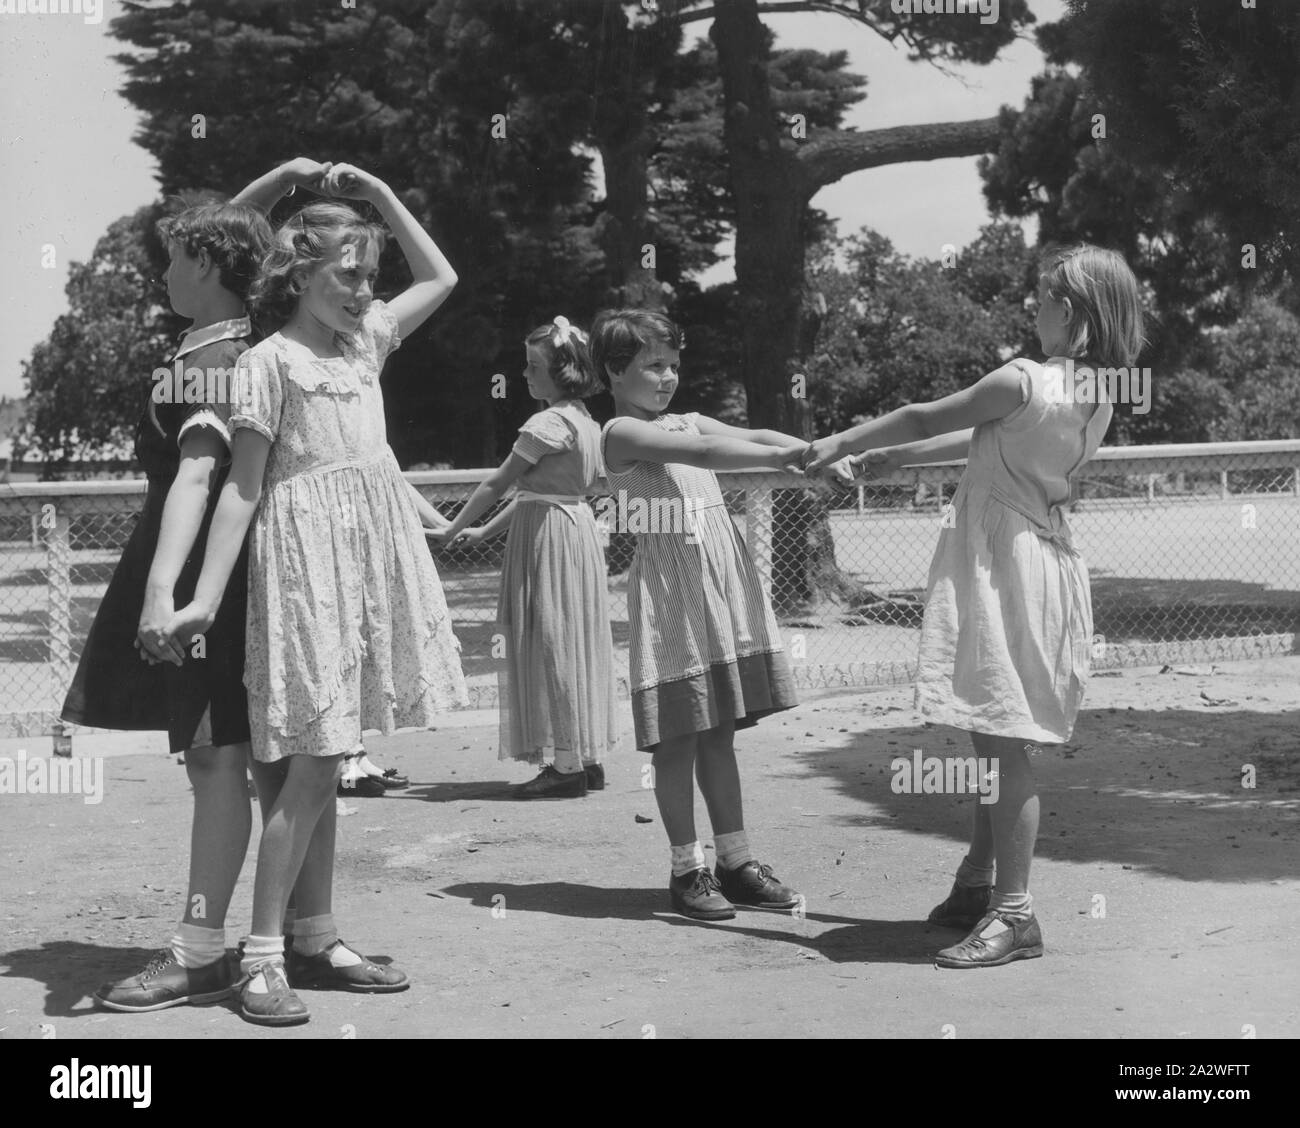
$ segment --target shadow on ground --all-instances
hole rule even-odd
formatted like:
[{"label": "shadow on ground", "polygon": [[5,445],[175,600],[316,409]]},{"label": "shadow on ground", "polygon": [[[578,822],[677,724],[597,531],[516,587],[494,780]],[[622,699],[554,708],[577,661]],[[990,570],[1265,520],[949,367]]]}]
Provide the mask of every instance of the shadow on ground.
[{"label": "shadow on ground", "polygon": [[[1035,856],[1076,863],[1094,861],[1124,864],[1189,881],[1264,881],[1300,877],[1300,739],[1293,714],[1228,711],[1106,709],[1082,712],[1070,745],[1044,748],[1033,757],[1042,813]],[[837,817],[842,826],[880,827],[968,842],[973,796],[895,793],[893,760],[911,760],[915,748],[927,756],[962,757],[974,754],[967,734],[939,726],[851,729],[837,747],[804,751],[797,760],[807,774],[827,777],[841,794],[865,804],[862,813]],[[1242,786],[1253,767],[1255,787]]]}]

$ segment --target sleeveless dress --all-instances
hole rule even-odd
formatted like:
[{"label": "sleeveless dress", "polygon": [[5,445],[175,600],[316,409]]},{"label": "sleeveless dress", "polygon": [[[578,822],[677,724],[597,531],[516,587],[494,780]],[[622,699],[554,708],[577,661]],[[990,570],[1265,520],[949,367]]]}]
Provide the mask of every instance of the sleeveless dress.
[{"label": "sleeveless dress", "polygon": [[343,356],[323,359],[277,332],[241,356],[236,375],[231,429],[249,427],[271,441],[260,501],[250,535],[246,673],[254,758],[268,763],[295,754],[330,756],[353,751],[363,729],[431,726],[440,711],[466,703],[466,691],[446,601],[414,501],[387,440],[379,373],[387,357],[399,344],[397,320],[382,300],[370,304],[356,333],[335,335]]},{"label": "sleeveless dress", "polygon": [[1051,744],[1069,740],[1088,681],[1093,620],[1087,567],[1074,546],[1064,511],[1075,476],[1099,447],[1114,412],[1110,403],[1077,403],[1066,391],[1066,369],[1057,357],[1043,366],[1020,360],[1022,404],[1007,417],[974,428],[967,467],[952,502],[953,527],[943,529],[930,571],[915,694],[916,709],[928,720],[969,731]]},{"label": "sleeveless dress", "polygon": [[[636,534],[636,547],[628,578],[628,606],[630,626],[630,668],[637,749],[652,750],[663,740],[709,730],[729,720],[742,729],[768,714],[797,706],[794,684],[775,617],[759,575],[728,512],[714,472],[681,464],[637,462],[620,471],[604,460],[620,530]],[[697,414],[663,414],[651,422],[666,431],[698,435]],[[610,432],[621,421],[616,418],[602,428],[602,455]]]},{"label": "sleeveless dress", "polygon": [[[173,754],[204,746],[240,744],[249,741],[248,705],[243,684],[248,544],[241,550],[213,625],[205,632],[203,652],[188,651],[183,666],[147,663],[134,647],[149,574],[160,535],[165,501],[179,470],[181,441],[196,426],[211,429],[229,448],[230,385],[237,359],[248,347],[252,329],[246,317],[211,324],[186,333],[172,360],[184,359],[183,371],[203,371],[202,400],[188,403],[174,394],[169,402],[154,403],[155,380],[149,379],[135,436],[135,456],[148,480],[144,506],[99,606],[61,712],[66,721],[92,727],[125,730],[167,730]],[[174,606],[179,608],[191,602],[201,569],[211,520],[229,471],[228,457],[215,476],[197,537],[173,590]]]},{"label": "sleeveless dress", "polygon": [[500,714],[500,758],[536,763],[553,758],[556,747],[574,750],[585,764],[597,763],[617,745],[616,696],[605,556],[593,512],[584,498],[600,483],[600,431],[580,400],[566,400],[532,416],[523,427],[512,451],[533,465],[517,481],[517,505],[506,541],[498,606],[498,628],[507,643],[498,671]]}]

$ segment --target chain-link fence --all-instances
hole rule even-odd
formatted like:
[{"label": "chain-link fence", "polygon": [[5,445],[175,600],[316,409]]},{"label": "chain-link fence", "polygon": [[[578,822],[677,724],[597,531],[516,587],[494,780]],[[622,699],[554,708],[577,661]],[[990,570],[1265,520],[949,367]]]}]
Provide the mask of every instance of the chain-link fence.
[{"label": "chain-link fence", "polygon": [[[1075,540],[1091,570],[1095,619],[1094,668],[1259,657],[1295,651],[1300,615],[1300,441],[1103,449],[1084,470],[1069,516]],[[720,476],[729,507],[767,584],[801,686],[858,686],[907,681],[913,676],[928,567],[962,466],[944,465],[898,471],[858,488],[814,489],[794,475],[733,473]],[[142,481],[0,485],[0,735],[59,733],[58,713],[88,629],[142,504]],[[474,707],[495,705],[494,626],[503,538],[472,548],[436,549],[435,557],[455,621]],[[626,589],[633,537],[614,528],[608,535],[609,592],[617,659],[625,670],[628,639]],[[413,472],[407,478],[450,516],[487,471]]]}]

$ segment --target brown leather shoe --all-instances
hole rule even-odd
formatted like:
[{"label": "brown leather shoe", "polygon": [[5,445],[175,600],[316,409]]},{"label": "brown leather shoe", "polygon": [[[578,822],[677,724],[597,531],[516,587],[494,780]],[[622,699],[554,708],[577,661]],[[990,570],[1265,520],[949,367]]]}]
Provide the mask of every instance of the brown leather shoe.
[{"label": "brown leather shoe", "polygon": [[195,969],[185,969],[178,964],[172,951],[169,947],[158,953],[141,973],[121,981],[101,986],[93,996],[97,1005],[106,1009],[122,1012],[148,1012],[180,1005],[194,1005],[222,1000],[230,994],[233,983],[230,965],[224,955],[210,965]]},{"label": "brown leather shoe", "polygon": [[[987,912],[962,942],[939,952],[934,959],[938,967],[959,969],[1000,966],[1017,960],[1042,957],[1044,949],[1041,932],[1036,917],[1020,920],[999,912]],[[1006,930],[987,938],[981,935],[990,924],[999,920],[1007,926]]]},{"label": "brown leather shoe", "polygon": [[[364,993],[392,993],[405,990],[411,985],[406,974],[393,967],[376,964],[347,947],[341,940],[337,940],[328,948],[313,956],[306,956],[291,950],[288,960],[288,979],[296,987],[343,990]],[[340,946],[357,953],[362,963],[337,968],[330,962],[330,952]]]},{"label": "brown leather shoe", "polygon": [[[284,1026],[305,1023],[310,1017],[308,1009],[290,987],[286,977],[283,957],[273,957],[253,965],[246,980],[241,985],[239,998],[241,1016],[251,1023],[269,1026]],[[264,976],[269,991],[260,994],[250,991],[251,983],[260,973]]]},{"label": "brown leather shoe", "polygon": [[712,871],[707,866],[689,872],[681,876],[670,876],[670,891],[672,907],[677,912],[691,919],[711,921],[733,919],[736,914],[734,905],[723,895]]},{"label": "brown leather shoe", "polygon": [[532,780],[514,787],[511,792],[512,796],[519,799],[556,799],[585,797],[588,792],[588,782],[585,770],[569,774],[561,773],[551,765],[546,765],[538,776]]}]

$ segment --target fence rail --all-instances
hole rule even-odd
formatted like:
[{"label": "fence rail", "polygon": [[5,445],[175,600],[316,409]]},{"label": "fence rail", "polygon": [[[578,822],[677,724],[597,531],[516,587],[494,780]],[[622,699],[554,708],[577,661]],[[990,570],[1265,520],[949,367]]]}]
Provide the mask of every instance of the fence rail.
[{"label": "fence rail", "polygon": [[[1296,651],[1300,600],[1300,440],[1102,449],[1081,475],[1069,515],[1074,535],[1092,573],[1095,621],[1094,668],[1261,657]],[[806,687],[907,682],[915,675],[917,639],[930,559],[962,464],[947,463],[896,471],[862,486],[816,494],[796,475],[739,472],[720,475],[725,497],[773,599],[799,683]],[[0,736],[65,735],[58,714],[87,631],[139,511],[145,483],[131,480],[0,485]],[[437,549],[434,553],[460,638],[472,704],[483,708],[496,703],[492,642],[502,539],[471,549]],[[607,539],[610,599],[618,661],[627,663],[626,586],[632,538],[612,530]],[[463,503],[488,470],[409,472],[406,478],[446,513]]]}]

